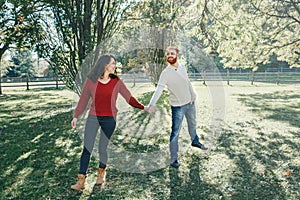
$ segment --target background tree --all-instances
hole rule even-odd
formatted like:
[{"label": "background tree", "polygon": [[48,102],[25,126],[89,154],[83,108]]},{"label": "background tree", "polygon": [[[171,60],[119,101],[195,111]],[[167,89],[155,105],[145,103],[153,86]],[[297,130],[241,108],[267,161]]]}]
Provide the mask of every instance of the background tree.
[{"label": "background tree", "polygon": [[273,54],[277,55],[278,60],[288,62],[291,67],[299,67],[300,38],[299,37],[300,25],[299,0],[275,0],[271,2],[266,0],[254,0],[248,1],[242,0],[238,1],[226,0],[201,0],[196,2],[187,9],[187,14],[191,14],[184,19],[189,23],[186,29],[190,29],[189,33],[196,36],[204,42],[207,52],[216,52],[221,57],[225,67],[234,68],[249,68],[256,70],[260,64],[265,64],[269,62],[270,58]]},{"label": "background tree", "polygon": [[[35,45],[38,40],[41,39],[44,34],[43,33],[42,23],[44,23],[43,18],[43,11],[45,11],[46,7],[42,1],[32,0],[34,1],[2,0],[0,3],[0,64],[4,54],[8,49],[13,48],[30,48]],[[0,70],[0,94],[2,94],[1,83],[1,67]]]},{"label": "background tree", "polygon": [[[133,2],[124,0],[118,0],[114,1],[106,0],[74,0],[70,1],[62,0],[56,0],[49,2],[53,15],[54,27],[56,31],[54,35],[51,28],[47,34],[48,38],[37,45],[40,51],[40,56],[48,60],[52,68],[55,68],[57,73],[62,77],[67,87],[74,88],[77,93],[80,93],[80,84],[73,84],[79,71],[83,77],[77,82],[82,84],[84,75],[93,65],[95,61],[102,52],[106,52],[109,48],[110,38],[119,31],[124,13],[128,11]],[[84,65],[84,69],[80,67]]]},{"label": "background tree", "polygon": [[9,77],[26,77],[26,76],[30,77],[34,77],[36,74],[36,67],[35,65],[36,61],[37,60],[33,59],[31,51],[24,49],[26,50],[21,50],[16,50],[11,56],[11,65],[8,66],[4,72],[4,76]]},{"label": "background tree", "polygon": [[285,61],[278,61],[277,56],[276,54],[273,54],[270,58],[268,63],[264,64],[258,64],[258,71],[264,72],[268,70],[268,71],[272,70],[270,71],[276,72],[281,71],[290,67],[290,65]]},{"label": "background tree", "polygon": [[[171,45],[177,45],[179,42],[177,36],[178,36],[177,32],[180,27],[177,19],[184,8],[187,1],[185,0],[174,0],[170,1],[164,0],[151,0],[149,1],[139,1],[132,10],[133,12],[129,13],[126,17],[128,21],[127,25],[132,28],[125,30],[128,36],[135,39],[128,44],[124,45],[125,48],[134,47],[134,52],[130,52],[127,58],[128,63],[137,63],[138,65],[146,67],[149,76],[154,84],[157,84],[161,72],[165,66],[165,48]],[[135,60],[137,56],[140,60]],[[135,62],[131,62],[132,58]],[[134,24],[134,26],[128,24]]]},{"label": "background tree", "polygon": [[[237,68],[249,68],[255,70],[271,62],[274,63],[278,62],[287,63],[292,67],[299,67],[299,21],[299,0],[275,0],[271,2],[267,0],[241,0],[237,1],[229,0],[199,0],[195,1],[183,0],[133,0],[129,1],[123,0],[110,1],[106,0],[57,0],[27,1],[8,0],[0,2],[0,64],[3,53],[10,48],[28,48],[33,46],[39,57],[47,60],[52,70],[60,76],[68,87],[78,86],[75,91],[80,93],[80,84],[74,84],[77,75],[81,72],[77,83],[82,83],[87,72],[101,53],[106,52],[114,52],[122,63],[124,73],[136,67],[145,67],[155,84],[165,64],[164,49],[170,45],[180,46],[182,50],[182,59],[191,71],[198,72],[215,65],[209,60],[208,55],[214,58],[218,67]],[[201,51],[204,47],[206,54]],[[0,93],[1,91],[1,78],[0,80]]]}]

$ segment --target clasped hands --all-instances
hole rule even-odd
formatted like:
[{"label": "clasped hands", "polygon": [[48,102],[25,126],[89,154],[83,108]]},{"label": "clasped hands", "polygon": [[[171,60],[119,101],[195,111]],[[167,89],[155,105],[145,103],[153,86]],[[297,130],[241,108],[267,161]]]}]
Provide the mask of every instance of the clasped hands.
[{"label": "clasped hands", "polygon": [[154,112],[155,108],[156,107],[152,105],[148,105],[144,107],[144,109],[147,113],[152,114]]}]

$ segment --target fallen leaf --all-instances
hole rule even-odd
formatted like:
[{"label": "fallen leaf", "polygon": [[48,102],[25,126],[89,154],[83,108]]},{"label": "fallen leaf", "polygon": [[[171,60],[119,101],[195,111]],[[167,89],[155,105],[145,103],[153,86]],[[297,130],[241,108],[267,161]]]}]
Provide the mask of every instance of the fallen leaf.
[{"label": "fallen leaf", "polygon": [[289,170],[285,172],[284,175],[284,176],[288,176],[287,177],[291,175],[291,171]]}]

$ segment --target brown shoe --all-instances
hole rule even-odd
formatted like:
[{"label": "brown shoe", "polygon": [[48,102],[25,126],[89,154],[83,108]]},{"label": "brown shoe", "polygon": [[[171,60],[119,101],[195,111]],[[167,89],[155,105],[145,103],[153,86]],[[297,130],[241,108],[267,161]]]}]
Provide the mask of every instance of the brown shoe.
[{"label": "brown shoe", "polygon": [[71,186],[71,189],[76,190],[83,190],[85,187],[85,177],[86,179],[85,175],[81,174],[78,174],[77,176],[78,180],[77,180],[76,184]]},{"label": "brown shoe", "polygon": [[96,182],[96,184],[101,184],[105,182],[106,174],[105,168],[98,168],[98,176]]}]

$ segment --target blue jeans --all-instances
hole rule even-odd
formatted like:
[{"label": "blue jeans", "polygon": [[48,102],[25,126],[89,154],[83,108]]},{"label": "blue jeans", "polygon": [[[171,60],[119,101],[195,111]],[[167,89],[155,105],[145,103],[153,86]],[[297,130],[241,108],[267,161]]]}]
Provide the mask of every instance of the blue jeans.
[{"label": "blue jeans", "polygon": [[95,141],[99,128],[100,127],[101,127],[100,136],[98,147],[99,159],[99,167],[104,168],[106,167],[107,159],[108,161],[107,151],[107,147],[110,139],[115,129],[116,125],[116,121],[114,117],[107,116],[101,117],[97,116],[99,117],[89,115],[86,121],[84,135],[84,147],[81,155],[80,162],[80,168],[78,173],[86,175],[90,160],[91,154],[92,153]]},{"label": "blue jeans", "polygon": [[171,106],[172,116],[172,129],[170,137],[170,148],[171,162],[172,162],[178,159],[178,143],[179,133],[181,129],[184,116],[186,117],[188,127],[188,131],[190,136],[191,141],[199,141],[199,138],[196,131],[196,113],[195,104],[194,102],[181,106]]}]

